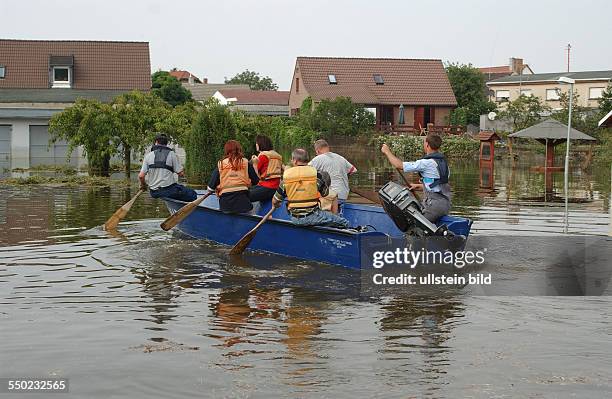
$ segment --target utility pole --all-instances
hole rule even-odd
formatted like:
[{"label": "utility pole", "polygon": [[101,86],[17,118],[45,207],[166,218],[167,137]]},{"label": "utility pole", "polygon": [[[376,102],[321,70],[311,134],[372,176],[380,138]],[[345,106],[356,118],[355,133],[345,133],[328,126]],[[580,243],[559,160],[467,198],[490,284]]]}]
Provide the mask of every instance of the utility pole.
[{"label": "utility pole", "polygon": [[571,44],[568,43],[567,48],[566,46],[567,58],[567,71],[569,74],[570,70],[570,58]]}]

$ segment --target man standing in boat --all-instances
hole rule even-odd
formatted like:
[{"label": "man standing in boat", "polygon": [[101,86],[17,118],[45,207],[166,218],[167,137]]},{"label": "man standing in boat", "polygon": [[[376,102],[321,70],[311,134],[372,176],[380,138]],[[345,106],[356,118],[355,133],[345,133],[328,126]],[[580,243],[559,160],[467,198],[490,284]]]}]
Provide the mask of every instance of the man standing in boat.
[{"label": "man standing in boat", "polygon": [[451,206],[451,190],[448,182],[450,173],[447,161],[443,155],[438,151],[442,143],[442,138],[438,135],[429,133],[424,140],[424,149],[426,156],[413,162],[404,162],[394,155],[386,144],[382,145],[381,151],[388,159],[393,166],[405,172],[416,172],[420,174],[422,183],[409,185],[411,190],[417,189],[424,190],[425,198],[422,202],[423,208],[423,215],[430,221],[435,223],[443,216],[449,213]]},{"label": "man standing in boat", "polygon": [[314,145],[316,155],[309,164],[314,167],[320,172],[327,172],[331,178],[331,183],[330,188],[337,193],[340,206],[346,201],[349,195],[349,184],[348,177],[357,172],[357,168],[342,156],[331,151],[327,140],[320,139],[315,142]]},{"label": "man standing in boat", "polygon": [[198,197],[194,190],[177,183],[178,179],[177,176],[184,176],[184,171],[179,159],[175,152],[168,145],[168,137],[164,134],[159,134],[156,138],[150,152],[145,155],[139,176],[142,191],[147,189],[147,181],[151,197],[156,198],[165,197],[188,202],[193,201]]},{"label": "man standing in boat", "polygon": [[308,153],[305,149],[297,148],[292,153],[292,167],[287,169],[283,175],[283,179],[272,200],[273,206],[279,207],[286,196],[287,200],[287,208],[291,216],[291,220],[294,224],[304,226],[324,226],[340,228],[349,228],[349,223],[345,218],[327,211],[323,211],[320,207],[320,198],[328,195],[328,188],[324,181],[322,173],[317,171],[314,167],[308,165]]}]

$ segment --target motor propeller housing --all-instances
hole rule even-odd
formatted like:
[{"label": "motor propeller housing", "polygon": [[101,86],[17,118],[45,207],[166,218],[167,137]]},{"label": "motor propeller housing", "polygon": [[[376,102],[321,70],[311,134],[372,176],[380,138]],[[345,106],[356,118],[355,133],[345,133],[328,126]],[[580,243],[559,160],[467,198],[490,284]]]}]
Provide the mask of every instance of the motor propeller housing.
[{"label": "motor propeller housing", "polygon": [[378,193],[385,211],[391,218],[399,229],[408,235],[415,236],[450,236],[454,234],[445,225],[438,226],[431,222],[423,215],[421,204],[409,189],[394,182],[389,182],[382,187]]}]

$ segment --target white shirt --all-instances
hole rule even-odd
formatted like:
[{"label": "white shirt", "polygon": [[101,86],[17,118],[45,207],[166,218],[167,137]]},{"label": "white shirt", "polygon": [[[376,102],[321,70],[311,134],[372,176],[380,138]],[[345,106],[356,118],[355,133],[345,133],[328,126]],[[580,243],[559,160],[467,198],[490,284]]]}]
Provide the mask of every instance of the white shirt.
[{"label": "white shirt", "polygon": [[357,171],[357,169],[348,161],[340,155],[332,152],[328,152],[316,156],[309,164],[314,167],[320,172],[326,172],[330,175],[331,181],[330,188],[337,193],[340,200],[347,200],[349,193],[349,188],[348,175]]},{"label": "white shirt", "polygon": [[170,151],[166,160],[166,164],[174,169],[175,173],[174,173],[167,169],[163,168],[149,168],[149,164],[154,164],[155,156],[154,152],[150,152],[144,156],[141,172],[146,174],[145,179],[150,189],[155,190],[160,188],[169,186],[178,182],[178,177],[177,173],[181,172],[183,168],[178,157],[174,151]]},{"label": "white shirt", "polygon": [[[433,159],[420,159],[413,162],[403,162],[403,168],[404,172],[417,172],[421,174],[422,179],[425,190],[433,192],[440,192],[441,188],[438,186],[431,188],[430,186],[434,181],[434,179],[439,179],[440,177],[436,161]],[[450,177],[450,170],[449,175]]]}]

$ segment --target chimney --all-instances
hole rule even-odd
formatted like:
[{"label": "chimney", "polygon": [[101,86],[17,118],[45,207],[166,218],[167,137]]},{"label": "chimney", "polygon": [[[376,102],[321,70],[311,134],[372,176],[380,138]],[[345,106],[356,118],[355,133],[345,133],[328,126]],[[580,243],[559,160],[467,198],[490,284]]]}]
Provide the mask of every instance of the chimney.
[{"label": "chimney", "polygon": [[188,80],[188,84],[192,86],[193,86],[195,82],[194,79],[193,75],[191,74],[189,74]]},{"label": "chimney", "polygon": [[204,84],[208,84],[208,79],[207,77],[203,77],[202,82]]},{"label": "chimney", "polygon": [[512,57],[511,59],[510,57],[510,68],[513,74],[522,74],[523,66],[524,68],[523,59],[521,58],[516,58]]}]

